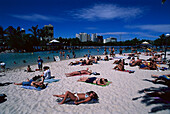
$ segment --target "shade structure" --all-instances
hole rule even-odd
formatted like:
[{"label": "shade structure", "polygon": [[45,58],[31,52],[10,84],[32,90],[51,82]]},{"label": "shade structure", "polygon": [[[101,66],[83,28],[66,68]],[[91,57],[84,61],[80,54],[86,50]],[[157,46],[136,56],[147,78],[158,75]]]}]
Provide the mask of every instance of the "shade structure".
[{"label": "shade structure", "polygon": [[145,41],[143,42],[141,43],[143,44],[149,44],[149,43]]},{"label": "shade structure", "polygon": [[59,43],[59,41],[54,39],[55,40],[53,40],[48,43]]}]

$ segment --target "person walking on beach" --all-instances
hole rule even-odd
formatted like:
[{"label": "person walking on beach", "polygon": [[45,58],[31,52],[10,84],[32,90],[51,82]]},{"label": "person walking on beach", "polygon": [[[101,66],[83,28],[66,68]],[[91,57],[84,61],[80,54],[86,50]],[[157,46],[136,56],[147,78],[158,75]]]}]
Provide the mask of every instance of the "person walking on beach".
[{"label": "person walking on beach", "polygon": [[38,65],[39,70],[42,70],[43,62],[43,61],[39,55],[38,57],[38,61],[37,59]]}]

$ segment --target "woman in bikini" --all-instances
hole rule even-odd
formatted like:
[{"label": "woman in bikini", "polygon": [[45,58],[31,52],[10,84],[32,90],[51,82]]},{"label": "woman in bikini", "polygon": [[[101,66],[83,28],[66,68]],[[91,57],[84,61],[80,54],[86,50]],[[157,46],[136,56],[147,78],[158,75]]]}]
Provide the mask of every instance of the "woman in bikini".
[{"label": "woman in bikini", "polygon": [[87,70],[76,71],[71,73],[65,73],[66,76],[69,77],[83,74],[91,75],[92,73],[91,69],[90,72],[88,67]]},{"label": "woman in bikini", "polygon": [[[64,94],[60,95],[54,95],[52,96],[64,98],[63,99],[59,104],[63,104],[67,98],[69,98],[74,101],[75,104],[79,104],[87,102],[91,100],[92,99],[98,99],[98,95],[93,91],[92,91],[85,93],[72,93],[68,91]],[[79,100],[83,100],[84,101],[79,101]]]},{"label": "woman in bikini", "polygon": [[78,80],[76,81],[80,82],[78,81],[82,82],[93,83],[99,85],[106,85],[108,81],[108,80],[103,78],[89,77],[83,77]]}]

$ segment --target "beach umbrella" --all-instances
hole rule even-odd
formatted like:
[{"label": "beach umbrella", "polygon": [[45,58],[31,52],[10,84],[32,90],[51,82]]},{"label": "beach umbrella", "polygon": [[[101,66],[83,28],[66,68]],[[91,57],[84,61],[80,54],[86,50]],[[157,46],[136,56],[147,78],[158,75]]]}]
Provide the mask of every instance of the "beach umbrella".
[{"label": "beach umbrella", "polygon": [[149,44],[149,43],[145,41],[141,43],[144,44],[146,45]]},{"label": "beach umbrella", "polygon": [[55,40],[53,40],[48,43],[59,43],[59,41],[54,39]]}]

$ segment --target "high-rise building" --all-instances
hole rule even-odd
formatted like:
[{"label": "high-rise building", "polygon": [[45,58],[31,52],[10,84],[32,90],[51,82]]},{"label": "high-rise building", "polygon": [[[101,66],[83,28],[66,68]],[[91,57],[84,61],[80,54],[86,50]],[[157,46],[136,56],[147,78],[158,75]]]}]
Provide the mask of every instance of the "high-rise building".
[{"label": "high-rise building", "polygon": [[97,34],[96,33],[92,33],[91,38],[92,43],[93,42],[97,42]]},{"label": "high-rise building", "polygon": [[78,33],[80,34],[76,34],[76,37],[80,39],[81,42],[86,42],[91,40],[90,35],[86,33]]},{"label": "high-rise building", "polygon": [[44,29],[47,33],[45,37],[45,39],[49,41],[53,39],[54,38],[53,25],[49,24],[50,25],[44,25]]}]

